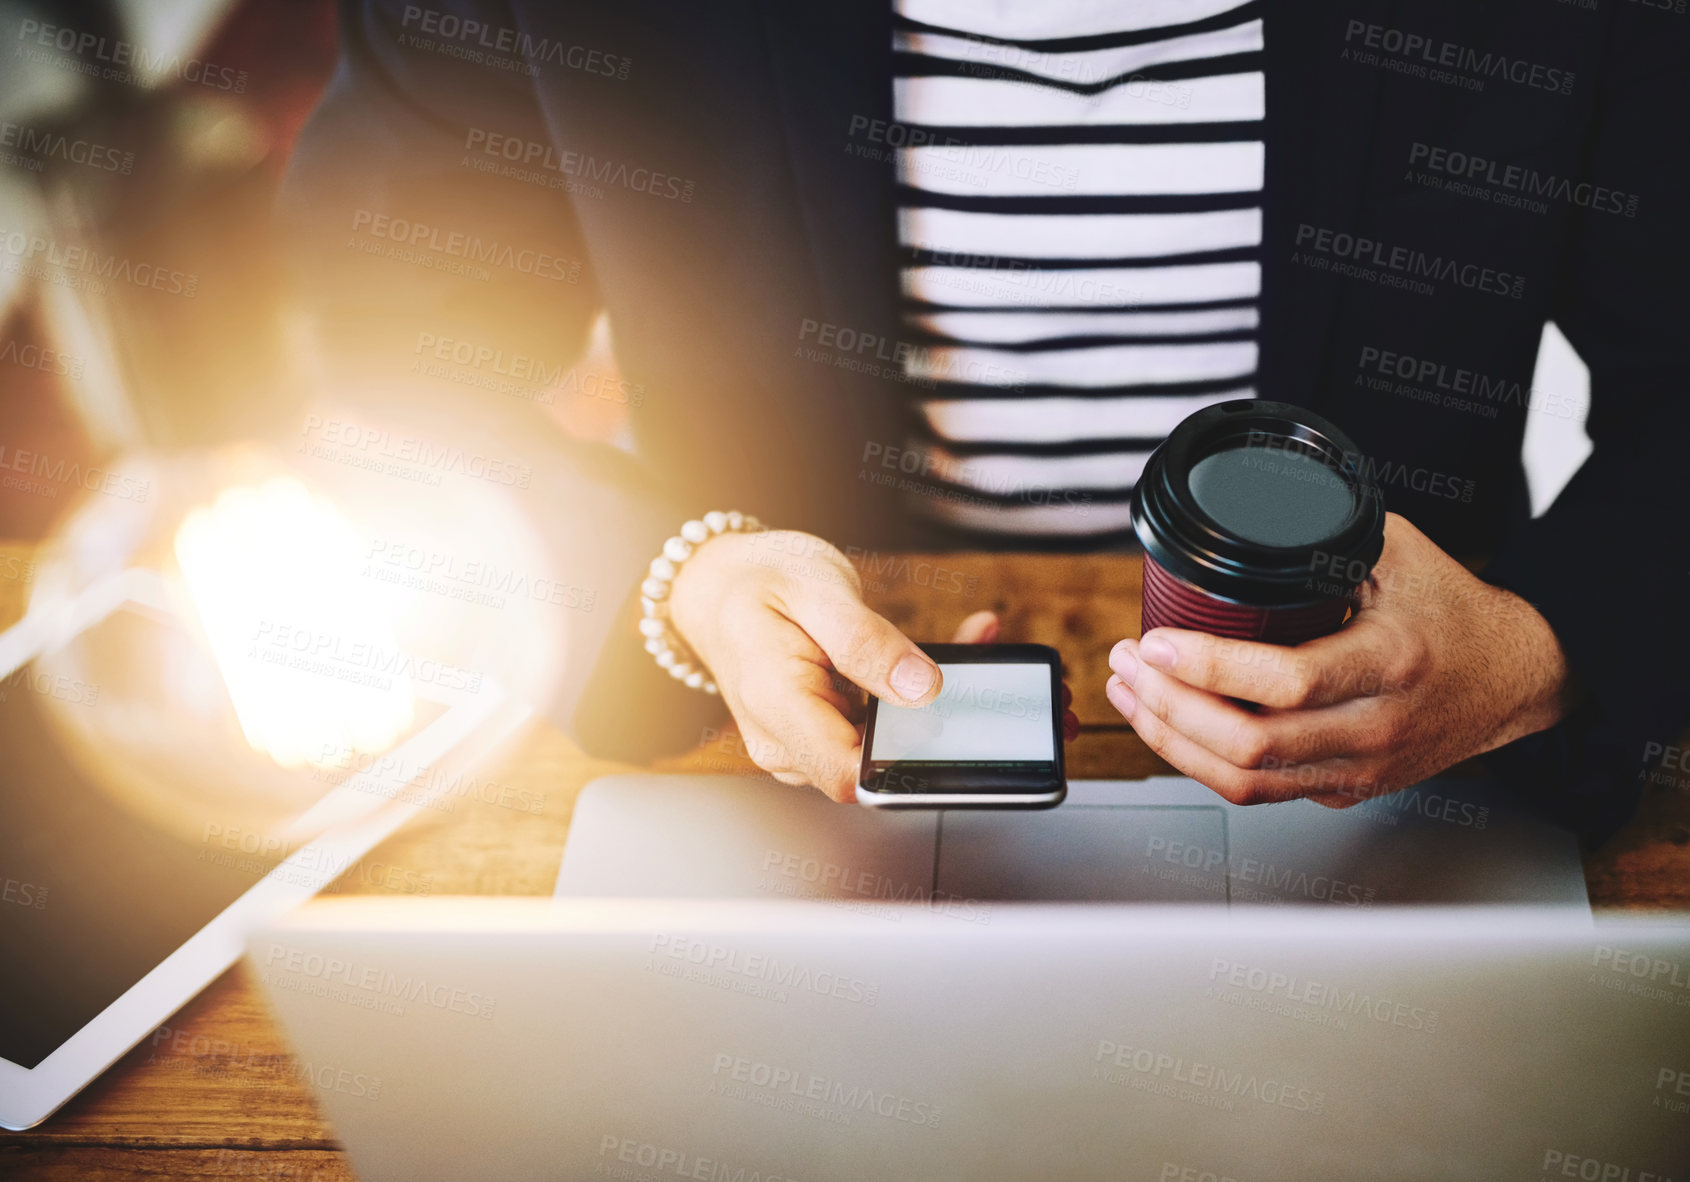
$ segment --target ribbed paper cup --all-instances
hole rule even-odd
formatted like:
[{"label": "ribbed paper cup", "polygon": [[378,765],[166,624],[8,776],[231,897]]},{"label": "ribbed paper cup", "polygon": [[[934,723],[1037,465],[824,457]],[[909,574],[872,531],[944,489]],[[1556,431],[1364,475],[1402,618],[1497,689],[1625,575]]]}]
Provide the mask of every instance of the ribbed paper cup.
[{"label": "ribbed paper cup", "polygon": [[1333,632],[1344,622],[1359,585],[1367,579],[1383,547],[1384,504],[1354,444],[1333,424],[1306,409],[1282,403],[1244,400],[1210,406],[1185,419],[1152,455],[1132,496],[1133,525],[1145,551],[1142,628],[1179,627],[1226,637],[1293,645]]}]

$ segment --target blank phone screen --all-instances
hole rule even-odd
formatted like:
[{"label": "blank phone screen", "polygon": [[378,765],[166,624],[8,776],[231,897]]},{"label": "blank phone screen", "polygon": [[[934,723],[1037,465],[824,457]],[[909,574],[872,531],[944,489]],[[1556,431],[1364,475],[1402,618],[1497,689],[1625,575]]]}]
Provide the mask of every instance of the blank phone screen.
[{"label": "blank phone screen", "polygon": [[875,762],[1048,762],[1055,759],[1051,666],[1037,663],[942,663],[943,689],[936,700],[923,708],[906,708],[882,701],[878,704],[869,758]]}]

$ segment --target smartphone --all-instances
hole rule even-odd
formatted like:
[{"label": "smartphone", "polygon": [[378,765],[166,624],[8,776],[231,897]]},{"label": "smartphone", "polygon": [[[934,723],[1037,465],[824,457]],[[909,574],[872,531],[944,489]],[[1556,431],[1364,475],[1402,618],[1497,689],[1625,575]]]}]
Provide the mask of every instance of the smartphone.
[{"label": "smartphone", "polygon": [[1049,646],[1029,644],[926,644],[919,646],[938,664],[944,680],[940,695],[925,707],[909,708],[869,697],[857,800],[869,806],[916,808],[949,807],[1041,808],[1058,805],[1067,793],[1063,758],[1060,654]]}]

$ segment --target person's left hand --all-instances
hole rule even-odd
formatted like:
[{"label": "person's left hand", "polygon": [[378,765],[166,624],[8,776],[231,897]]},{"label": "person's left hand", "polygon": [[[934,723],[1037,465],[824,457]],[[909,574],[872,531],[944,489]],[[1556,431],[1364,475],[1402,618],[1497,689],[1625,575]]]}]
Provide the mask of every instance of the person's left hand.
[{"label": "person's left hand", "polygon": [[1458,762],[1555,724],[1569,710],[1573,693],[1564,652],[1546,621],[1529,603],[1472,575],[1402,517],[1388,513],[1383,552],[1348,622],[1335,634],[1292,647],[1226,639],[1163,627],[1117,644],[1110,654],[1109,700],[1150,747],[1181,772],[1206,784],[1232,803],[1249,804],[1305,797],[1331,807],[1347,807],[1376,795],[1407,787]]}]

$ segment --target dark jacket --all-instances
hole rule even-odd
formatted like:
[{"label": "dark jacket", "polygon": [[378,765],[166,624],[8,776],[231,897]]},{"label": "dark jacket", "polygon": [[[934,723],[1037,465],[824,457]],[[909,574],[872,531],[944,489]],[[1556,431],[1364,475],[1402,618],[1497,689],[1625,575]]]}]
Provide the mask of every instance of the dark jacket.
[{"label": "dark jacket", "polygon": [[[637,390],[638,464],[590,447],[547,454],[540,489],[560,547],[604,603],[625,602],[645,563],[683,518],[726,507],[867,549],[932,543],[911,526],[900,492],[867,479],[886,448],[903,446],[918,391],[895,379],[898,342],[890,0],[837,3],[419,3],[373,0],[345,5],[343,63],[298,149],[286,195],[304,263],[350,366],[413,355],[420,324],[530,356],[568,358],[597,310],[609,310],[618,358]],[[1690,400],[1681,387],[1690,309],[1690,16],[1635,0],[1390,3],[1266,3],[1267,137],[1259,393],[1327,414],[1369,455],[1389,504],[1456,556],[1494,555],[1484,575],[1536,604],[1561,638],[1588,698],[1574,719],[1500,753],[1496,766],[1533,797],[1596,834],[1629,816],[1645,758],[1690,718]],[[577,619],[559,718],[587,747],[636,757],[697,741],[712,706],[650,668],[626,617],[604,609]],[[1592,371],[1591,457],[1547,514],[1532,521],[1520,456],[1528,413],[1567,413],[1552,403],[1528,412],[1534,356],[1546,320],[1558,324]],[[370,270],[345,247],[382,217],[403,219],[419,249],[462,260],[483,251],[483,277],[410,267],[402,282]],[[486,241],[516,246],[526,262],[497,262]]]}]

